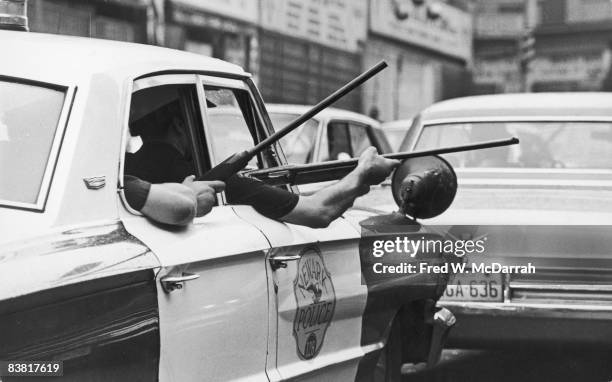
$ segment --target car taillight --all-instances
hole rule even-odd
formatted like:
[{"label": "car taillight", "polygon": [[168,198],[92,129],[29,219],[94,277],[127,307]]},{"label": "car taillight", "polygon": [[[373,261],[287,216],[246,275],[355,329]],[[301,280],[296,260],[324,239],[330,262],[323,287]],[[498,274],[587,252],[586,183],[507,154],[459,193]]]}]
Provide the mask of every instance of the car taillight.
[{"label": "car taillight", "polygon": [[26,0],[0,0],[0,29],[28,31],[27,7],[27,3]]}]

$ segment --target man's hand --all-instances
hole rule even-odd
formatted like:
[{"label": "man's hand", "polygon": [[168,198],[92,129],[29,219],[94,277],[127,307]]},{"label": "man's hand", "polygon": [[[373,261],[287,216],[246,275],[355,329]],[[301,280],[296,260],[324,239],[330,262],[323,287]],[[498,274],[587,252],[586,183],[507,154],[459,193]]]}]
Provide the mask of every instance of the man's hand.
[{"label": "man's hand", "polygon": [[216,202],[216,193],[223,191],[225,188],[225,183],[221,181],[195,181],[195,175],[191,175],[186,177],[182,184],[190,188],[195,194],[197,202],[196,216],[199,217],[209,213],[212,209]]},{"label": "man's hand", "polygon": [[381,183],[383,181],[390,175],[394,168],[400,164],[399,160],[388,159],[378,155],[376,148],[372,147],[368,147],[360,156],[356,169],[354,170],[358,176],[361,183],[369,186]]}]

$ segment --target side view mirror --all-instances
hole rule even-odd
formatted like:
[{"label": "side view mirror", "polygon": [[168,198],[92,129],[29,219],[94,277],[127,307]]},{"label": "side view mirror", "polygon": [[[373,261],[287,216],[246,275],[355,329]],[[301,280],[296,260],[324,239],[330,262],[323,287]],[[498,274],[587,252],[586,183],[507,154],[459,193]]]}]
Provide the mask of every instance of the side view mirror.
[{"label": "side view mirror", "polygon": [[432,218],[441,214],[451,205],[455,197],[457,189],[457,177],[451,165],[444,159],[438,156],[425,156],[406,159],[395,171],[392,178],[392,193],[395,201],[402,213],[417,219],[425,219]]}]

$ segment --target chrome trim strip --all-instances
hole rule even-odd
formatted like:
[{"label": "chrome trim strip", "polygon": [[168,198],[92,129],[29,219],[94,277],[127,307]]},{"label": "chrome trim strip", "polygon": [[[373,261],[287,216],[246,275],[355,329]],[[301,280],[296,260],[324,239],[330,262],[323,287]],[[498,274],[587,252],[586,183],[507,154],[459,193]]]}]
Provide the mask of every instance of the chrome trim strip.
[{"label": "chrome trim strip", "polygon": [[[196,75],[196,89],[200,113],[200,118],[202,123],[203,135],[206,146],[206,152],[210,165],[214,166],[216,163],[213,152],[211,140],[211,134],[209,129],[210,123],[208,119],[208,108],[204,88],[204,83],[203,78],[210,79],[209,76]],[[224,191],[222,191],[217,201],[217,206],[226,205],[227,203],[227,199]],[[206,82],[211,84],[214,82]]]},{"label": "chrome trim strip", "polygon": [[[210,123],[208,119],[208,108],[205,95],[203,86],[204,86],[203,76],[198,75],[196,81],[197,92],[200,109],[201,117],[203,125],[203,130],[207,150],[208,158],[212,166],[213,166],[217,163],[213,153],[212,145],[210,137],[212,136],[209,129]],[[207,80],[210,77],[206,77]]]},{"label": "chrome trim strip", "polygon": [[547,174],[554,175],[575,174],[582,175],[586,174],[591,175],[612,175],[612,170],[606,169],[569,169],[565,168],[563,169],[541,168],[521,168],[495,167],[484,167],[480,168],[471,167],[467,168],[458,168],[456,173],[475,174],[485,173],[498,174],[515,174],[519,175],[528,174],[535,176],[536,175]]},{"label": "chrome trim strip", "polygon": [[124,190],[124,165],[126,149],[130,134],[129,131],[129,112],[131,105],[131,96],[133,93],[134,81],[128,79],[125,86],[125,94],[126,98],[124,104],[124,109],[121,111],[123,116],[121,141],[119,163],[118,162],[119,167],[117,183],[117,191],[122,204],[127,211],[132,215],[143,216],[140,212],[132,208],[127,201]]},{"label": "chrome trim strip", "polygon": [[612,122],[612,117],[606,116],[571,116],[567,117],[559,116],[494,116],[489,117],[479,117],[443,118],[427,120],[422,122],[421,130],[426,127],[434,125],[457,123],[476,123],[499,122],[577,122]]},{"label": "chrome trim strip", "polygon": [[605,292],[612,292],[612,285],[597,285],[575,284],[532,284],[513,282],[509,282],[509,288],[513,290],[536,290],[569,291],[582,291]]},{"label": "chrome trim strip", "polygon": [[198,69],[184,69],[162,70],[141,75],[137,76],[134,80],[138,80],[151,77],[165,75],[169,74],[172,75],[188,74],[191,75],[206,75],[210,76],[227,78],[231,79],[246,80],[252,78],[252,74],[248,72],[239,73],[235,73],[224,71],[215,71],[197,70]]},{"label": "chrome trim strip", "polygon": [[484,312],[515,312],[519,311],[528,312],[544,312],[551,311],[560,313],[569,312],[577,312],[586,311],[612,313],[612,306],[608,305],[582,304],[561,304],[557,303],[553,304],[539,303],[523,303],[511,302],[505,303],[465,302],[457,302],[441,301],[436,305],[448,308],[455,313],[463,311],[468,312],[472,311],[475,313],[479,311]]},{"label": "chrome trim strip", "polygon": [[210,76],[208,75],[197,75],[202,83],[208,85],[244,90],[248,90],[246,84],[241,80]]},{"label": "chrome trim strip", "polygon": [[528,188],[549,189],[592,189],[596,190],[603,189],[612,188],[612,181],[584,180],[580,181],[556,179],[544,180],[538,180],[519,178],[504,179],[486,178],[475,179],[463,178],[458,181],[458,185],[468,186],[474,188],[485,188],[502,187],[508,189]]},{"label": "chrome trim strip", "polygon": [[310,163],[313,163],[321,161],[321,155],[322,147],[321,147],[323,140],[323,134],[327,134],[326,130],[327,122],[323,122],[323,120],[318,120],[313,118],[317,123],[317,131],[315,140],[314,145],[314,151]]},{"label": "chrome trim strip", "polygon": [[138,91],[154,87],[166,85],[189,84],[193,84],[195,81],[195,74],[166,74],[161,76],[148,77],[140,79],[133,81],[133,89],[131,94]]}]

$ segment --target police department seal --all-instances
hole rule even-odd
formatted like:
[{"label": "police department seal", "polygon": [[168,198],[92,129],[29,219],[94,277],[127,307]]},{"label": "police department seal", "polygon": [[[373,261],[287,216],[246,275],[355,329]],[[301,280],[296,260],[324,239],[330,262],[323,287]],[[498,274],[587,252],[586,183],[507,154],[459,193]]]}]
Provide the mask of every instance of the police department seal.
[{"label": "police department seal", "polygon": [[297,307],[293,325],[293,332],[296,342],[297,352],[300,358],[306,360],[314,358],[319,352],[322,347],[326,331],[332,321],[336,303],[335,292],[330,274],[325,266],[324,262],[319,250],[315,245],[303,249],[298,263],[296,277],[294,281],[294,291]]}]

